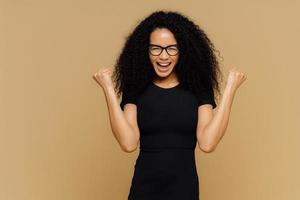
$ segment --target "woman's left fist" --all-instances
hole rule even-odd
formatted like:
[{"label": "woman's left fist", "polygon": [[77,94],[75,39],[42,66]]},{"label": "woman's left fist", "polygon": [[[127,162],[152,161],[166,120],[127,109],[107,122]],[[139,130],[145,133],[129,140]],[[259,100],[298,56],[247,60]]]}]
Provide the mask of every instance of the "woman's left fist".
[{"label": "woman's left fist", "polygon": [[227,87],[228,87],[234,90],[235,92],[238,89],[241,84],[245,81],[247,77],[246,76],[243,72],[240,72],[237,68],[233,67],[235,68],[231,68],[229,71],[227,82],[226,88]]}]

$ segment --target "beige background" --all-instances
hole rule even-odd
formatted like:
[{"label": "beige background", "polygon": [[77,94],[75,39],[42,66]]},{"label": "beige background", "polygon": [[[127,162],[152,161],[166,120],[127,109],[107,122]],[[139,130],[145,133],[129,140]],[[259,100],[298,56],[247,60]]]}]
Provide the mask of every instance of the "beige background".
[{"label": "beige background", "polygon": [[0,78],[1,84],[0,131],[0,200],[127,200],[134,163],[139,151],[130,154],[122,152],[110,129],[107,109],[103,92],[91,77],[101,66],[112,66],[125,40],[125,36],[137,25],[138,21],[156,9],[178,10],[186,14],[205,30],[223,56],[222,69],[226,79],[228,68],[235,66],[247,74],[247,79],[235,96],[227,132],[214,153],[206,154],[197,149],[197,166],[200,179],[200,196],[202,200],[298,200],[300,196],[299,116],[299,75],[300,25],[299,1],[241,1],[237,0],[219,1],[113,1],[85,1],[63,0],[56,1],[20,0],[2,0],[0,14]]}]

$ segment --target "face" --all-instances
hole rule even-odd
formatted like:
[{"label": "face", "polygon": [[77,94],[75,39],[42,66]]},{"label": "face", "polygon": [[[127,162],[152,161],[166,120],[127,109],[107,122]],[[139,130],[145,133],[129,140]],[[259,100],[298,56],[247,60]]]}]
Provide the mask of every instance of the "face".
[{"label": "face", "polygon": [[[173,45],[177,45],[177,43],[172,32],[165,28],[157,28],[152,32],[150,36],[149,53],[149,57],[155,71],[158,76],[162,78],[164,77],[167,78],[172,78],[176,77],[174,70],[174,67],[178,61],[179,55],[179,51],[177,46],[173,46]],[[169,47],[166,49],[161,50],[161,47]]]}]

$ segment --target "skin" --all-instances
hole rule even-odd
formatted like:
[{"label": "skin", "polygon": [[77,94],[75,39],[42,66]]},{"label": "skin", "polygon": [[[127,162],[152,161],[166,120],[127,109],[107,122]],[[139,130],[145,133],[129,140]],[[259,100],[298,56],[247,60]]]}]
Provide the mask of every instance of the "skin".
[{"label": "skin", "polygon": [[[213,152],[224,135],[228,125],[231,108],[237,90],[246,79],[246,75],[234,67],[229,70],[227,82],[218,106],[213,114],[212,104],[204,104],[198,107],[197,138],[197,142],[200,149],[204,152],[209,153]],[[124,111],[121,110],[117,96],[114,90],[113,83],[111,78],[112,72],[111,68],[102,67],[93,75],[93,79],[100,85],[104,92],[109,113],[109,117],[112,130],[113,133],[123,151],[128,152],[132,152],[136,150],[138,146],[140,137],[140,133],[137,122],[137,108],[135,104],[128,103],[124,107]],[[174,67],[178,60],[178,55],[174,56],[169,56],[165,50],[158,56],[153,56],[149,54],[149,57],[156,73],[157,77],[153,82],[161,87],[167,88],[172,87],[178,84],[178,80],[174,71]],[[157,29],[152,32],[150,38],[150,42],[164,47],[176,43],[176,41],[172,33],[166,29]],[[172,62],[170,69],[166,72],[160,72],[157,67],[156,61],[163,62]]]},{"label": "skin", "polygon": [[226,86],[225,88],[219,104],[214,115],[213,112],[212,105],[208,104],[204,104],[198,107],[198,112],[197,135],[197,139],[199,148],[204,152],[209,153],[213,152],[216,148],[221,139],[224,135],[226,131],[228,125],[230,113],[233,101],[237,88],[242,82],[246,80],[245,75],[237,70],[236,68],[232,68],[229,73]]},{"label": "skin", "polygon": [[[174,68],[178,61],[179,55],[171,56],[165,51],[167,50],[163,50],[160,55],[156,56],[153,56],[153,55],[149,53],[149,57],[153,67],[157,75],[157,77],[153,82],[161,87],[165,88],[172,87],[178,84],[179,82],[177,77],[174,71]],[[168,29],[162,28],[158,28],[151,33],[150,38],[150,44],[161,45],[159,46],[165,47],[169,45],[177,44],[177,43],[173,34]],[[162,72],[157,68],[159,68],[157,62],[159,62],[166,63],[171,62],[171,66],[168,66],[168,71],[164,72]]]}]

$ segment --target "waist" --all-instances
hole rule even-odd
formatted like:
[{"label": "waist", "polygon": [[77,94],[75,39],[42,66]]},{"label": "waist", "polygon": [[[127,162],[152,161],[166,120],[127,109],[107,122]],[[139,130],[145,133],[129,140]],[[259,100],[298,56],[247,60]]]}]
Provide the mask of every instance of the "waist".
[{"label": "waist", "polygon": [[187,149],[194,150],[196,146],[197,142],[197,139],[195,134],[193,135],[189,133],[172,133],[168,132],[170,133],[157,133],[143,134],[142,132],[140,139],[140,149],[143,150],[166,150]]},{"label": "waist", "polygon": [[194,151],[195,149],[195,147],[140,147],[140,151],[143,152],[155,152],[160,151],[158,152],[165,151]]},{"label": "waist", "polygon": [[195,152],[193,148],[140,148],[139,154],[137,160],[137,165],[141,167],[144,167],[153,169],[153,170],[157,169],[162,170],[162,169],[169,170],[172,168],[176,168],[173,170],[185,171],[185,168],[190,167],[194,167],[195,165]]}]

